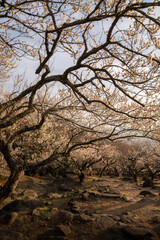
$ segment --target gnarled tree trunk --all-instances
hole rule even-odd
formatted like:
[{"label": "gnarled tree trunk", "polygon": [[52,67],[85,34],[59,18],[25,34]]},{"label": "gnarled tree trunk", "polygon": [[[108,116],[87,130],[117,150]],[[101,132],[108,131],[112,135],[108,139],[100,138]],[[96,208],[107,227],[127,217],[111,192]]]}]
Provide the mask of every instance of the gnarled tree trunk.
[{"label": "gnarled tree trunk", "polygon": [[0,203],[1,203],[8,197],[13,193],[16,188],[21,177],[22,176],[24,175],[24,171],[22,170],[14,170],[12,171],[11,172],[11,173],[7,181],[0,189]]}]

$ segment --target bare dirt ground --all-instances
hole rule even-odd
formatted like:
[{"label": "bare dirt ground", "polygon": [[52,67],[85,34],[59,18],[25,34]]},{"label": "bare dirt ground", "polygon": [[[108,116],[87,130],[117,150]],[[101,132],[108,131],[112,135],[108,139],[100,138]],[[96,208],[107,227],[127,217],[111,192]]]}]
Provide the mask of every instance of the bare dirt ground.
[{"label": "bare dirt ground", "polygon": [[21,180],[17,188],[16,193],[6,200],[0,214],[0,239],[3,240],[13,239],[20,240],[20,239],[33,240],[69,239],[74,240],[117,240],[138,239],[143,240],[156,239],[160,239],[160,187],[156,186],[154,189],[141,187],[130,181],[126,181],[116,178],[103,177],[101,178],[90,176],[83,184],[79,184],[76,179],[59,179],[39,178],[24,176]]}]

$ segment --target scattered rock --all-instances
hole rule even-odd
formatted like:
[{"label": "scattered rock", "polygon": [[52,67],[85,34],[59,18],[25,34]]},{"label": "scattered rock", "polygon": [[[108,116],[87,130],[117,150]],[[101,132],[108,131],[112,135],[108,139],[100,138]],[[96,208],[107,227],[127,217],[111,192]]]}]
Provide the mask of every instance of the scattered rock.
[{"label": "scattered rock", "polygon": [[31,199],[38,198],[38,194],[34,191],[29,189],[27,189],[23,191],[22,196],[26,198]]},{"label": "scattered rock", "polygon": [[145,239],[148,240],[158,240],[159,238],[156,233],[151,230],[151,229],[139,226],[132,226],[128,228],[128,227],[127,225],[125,229],[124,227],[126,233],[127,233],[132,236],[133,236],[133,240],[135,238],[137,240],[137,239],[141,239],[143,238],[145,240]]},{"label": "scattered rock", "polygon": [[73,218],[73,213],[69,212],[70,211],[61,210],[59,211],[54,211],[56,212],[52,215],[51,215],[49,223],[51,225],[55,224],[54,225],[66,224],[70,224],[72,222]]},{"label": "scattered rock", "polygon": [[140,195],[147,196],[156,196],[156,195],[149,191],[142,191],[138,194]]},{"label": "scattered rock", "polygon": [[93,216],[94,213],[95,215],[96,211],[95,209],[88,209],[90,210],[85,210],[84,212],[86,215]]},{"label": "scattered rock", "polygon": [[49,230],[47,231],[43,234],[38,237],[37,240],[68,240],[70,239],[66,236],[58,236],[54,235],[56,234],[56,229],[52,229],[54,230]]},{"label": "scattered rock", "polygon": [[26,184],[29,186],[34,186],[36,183],[36,179],[33,177],[24,175],[23,177],[22,175],[22,179],[21,177],[19,184],[18,182],[18,187],[24,185],[22,186],[26,186]]},{"label": "scattered rock", "polygon": [[109,193],[113,191],[112,189],[111,191],[111,187],[108,185],[99,184],[97,187],[98,187],[98,191],[102,192],[106,192]]},{"label": "scattered rock", "polygon": [[50,192],[52,193],[48,193],[47,196],[47,197],[55,199],[60,199],[64,196],[62,194],[54,193]]},{"label": "scattered rock", "polygon": [[112,240],[130,240],[128,239],[137,240],[158,240],[159,238],[157,234],[151,230],[150,229],[139,226],[132,226],[127,225],[123,226],[115,226],[111,228],[106,230],[97,236],[96,236],[95,240],[100,240],[98,239],[105,240],[107,239]]},{"label": "scattered rock", "polygon": [[71,191],[72,189],[64,184],[60,184],[59,189],[61,191]]},{"label": "scattered rock", "polygon": [[71,230],[70,227],[62,224],[58,226],[57,226],[55,230],[55,235],[58,236],[67,236],[71,234]]},{"label": "scattered rock", "polygon": [[58,212],[58,208],[52,208],[51,211],[52,216],[53,215],[57,213]]},{"label": "scattered rock", "polygon": [[12,201],[12,202],[8,204],[3,207],[2,211],[9,212],[13,212],[17,211],[16,212],[28,210],[32,210],[38,207],[44,207],[45,205],[46,204],[42,201],[38,200],[16,200]]},{"label": "scattered rock", "polygon": [[115,193],[113,189],[110,188],[110,186],[104,186],[103,191],[106,193]]},{"label": "scattered rock", "polygon": [[118,193],[111,193],[105,192],[103,193],[96,190],[88,190],[84,193],[88,194],[88,198],[89,196],[94,197],[98,198],[96,197],[101,198],[101,197],[104,198],[108,198],[115,199],[120,198],[120,194]]},{"label": "scattered rock", "polygon": [[75,214],[74,219],[75,220],[82,222],[87,222],[94,221],[95,218],[85,214],[86,213],[81,213],[83,214]]},{"label": "scattered rock", "polygon": [[[102,231],[103,231],[110,228],[116,224],[115,220],[106,213],[102,214],[95,214],[91,215],[97,220],[93,222],[96,222],[96,228]],[[105,240],[107,239],[110,240],[110,238],[106,238]],[[101,238],[96,239],[99,240],[101,240]]]},{"label": "scattered rock", "polygon": [[[101,232],[95,240],[130,240],[128,239],[135,240],[158,240],[157,235],[152,231],[142,226],[152,226],[155,232],[160,235],[159,229],[160,219],[158,215],[159,212],[158,187],[156,190],[150,189],[143,189],[135,185],[135,187],[128,183],[122,182],[120,178],[117,181],[108,179],[108,183],[104,178],[102,182],[95,182],[95,184],[86,181],[82,187],[76,182],[71,184],[61,179],[55,184],[53,192],[53,184],[46,188],[46,184],[50,184],[48,179],[45,185],[42,179],[42,186],[38,184],[38,188],[34,187],[35,191],[26,190],[24,191],[25,188],[20,186],[19,192],[14,196],[16,199],[20,196],[21,198],[6,205],[0,213],[0,224],[6,224],[7,226],[1,225],[2,229],[7,229],[5,237],[9,238],[4,238],[0,231],[0,240],[16,239],[17,240],[26,240],[25,236],[21,235],[16,235],[12,237],[9,233],[9,229],[12,230],[24,233],[23,228],[26,232],[31,229],[31,233],[27,234],[28,238],[40,240],[62,240],[77,239],[94,239],[94,236]],[[66,208],[67,201],[72,195],[73,197],[69,204],[70,211],[58,210],[62,208]],[[143,218],[141,215],[143,206],[147,206],[148,211],[148,215],[145,213]],[[43,201],[32,199],[37,196],[33,194],[38,192],[41,199],[45,199],[45,203]],[[47,212],[45,221],[42,221],[39,217],[43,212]],[[121,199],[128,199],[132,199],[127,204]],[[22,228],[19,228],[19,224],[24,224]],[[142,227],[134,227],[136,226],[140,223]],[[157,196],[157,198],[152,198],[149,196]],[[155,202],[157,204],[150,205]],[[40,183],[40,180],[35,179]],[[64,196],[68,197],[65,200]],[[143,190],[150,190],[148,191],[141,191]],[[12,227],[8,225],[13,224]],[[51,189],[52,192],[48,193]]]},{"label": "scattered rock", "polygon": [[69,205],[70,209],[72,213],[80,213],[80,211],[81,211],[79,206],[77,202],[73,200],[71,200],[68,205]]},{"label": "scattered rock", "polygon": [[123,213],[120,217],[119,221],[123,223],[128,224],[134,223],[134,220],[131,216],[124,214]]},{"label": "scattered rock", "polygon": [[14,231],[4,230],[0,230],[0,239],[3,240],[28,240],[28,238],[22,234]]},{"label": "scattered rock", "polygon": [[[117,193],[112,194],[114,193],[105,193],[101,196],[103,197],[113,199],[117,199],[121,198],[121,195]],[[124,198],[123,195],[122,198]]]},{"label": "scattered rock", "polygon": [[79,206],[74,206],[71,208],[71,212],[74,213],[80,213],[81,211]]},{"label": "scattered rock", "polygon": [[96,190],[89,190],[87,191],[90,196],[99,197],[103,194]]},{"label": "scattered rock", "polygon": [[32,215],[35,216],[36,216],[44,220],[49,218],[49,217],[51,214],[51,212],[49,208],[47,207],[39,207],[41,208],[37,208],[33,210]]}]

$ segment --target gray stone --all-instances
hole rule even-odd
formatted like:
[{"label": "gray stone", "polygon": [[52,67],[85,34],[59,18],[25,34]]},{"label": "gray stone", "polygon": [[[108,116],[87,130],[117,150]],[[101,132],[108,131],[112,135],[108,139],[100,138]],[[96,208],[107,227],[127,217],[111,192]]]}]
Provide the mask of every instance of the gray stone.
[{"label": "gray stone", "polygon": [[104,231],[100,234],[97,236],[96,236],[95,240],[100,240],[98,239],[105,240],[107,239],[112,240],[130,240],[128,239],[137,240],[159,240],[159,238],[157,234],[150,229],[140,226],[130,226],[127,224],[128,225],[124,225],[116,226],[112,227]]},{"label": "gray stone", "polygon": [[123,223],[128,224],[134,223],[133,218],[131,218],[131,217],[126,215],[122,215],[119,220],[119,221]]},{"label": "gray stone", "polygon": [[79,206],[77,202],[75,201],[71,201],[69,202],[69,206],[70,208],[72,213],[80,213],[81,211]]},{"label": "gray stone", "polygon": [[27,189],[23,191],[22,196],[26,198],[31,199],[38,198],[38,194],[34,191],[29,189]]},{"label": "gray stone", "polygon": [[73,190],[69,187],[63,184],[60,184],[59,189],[61,191],[70,191]]},{"label": "gray stone", "polygon": [[84,213],[80,214],[76,214],[74,217],[74,219],[79,221],[82,222],[88,222],[93,221],[96,219],[92,217],[88,215],[87,215]]},{"label": "gray stone", "polygon": [[37,240],[67,240],[71,239],[66,236],[56,236],[56,229],[52,229],[54,230],[49,230],[47,231],[43,234],[39,236],[38,236]]},{"label": "gray stone", "polygon": [[[106,213],[102,214],[95,214],[91,215],[96,219],[97,230],[98,229],[102,231],[106,231],[105,230],[110,228],[116,224],[116,221]],[[99,240],[101,239],[100,237]]]},{"label": "gray stone", "polygon": [[46,207],[40,207],[38,208],[37,208],[32,211],[32,215],[35,216],[36,216],[42,219],[48,219],[50,214],[52,213],[48,210],[51,210]]},{"label": "gray stone", "polygon": [[147,196],[156,196],[156,195],[149,191],[142,191],[138,194],[140,195]]},{"label": "gray stone", "polygon": [[71,234],[71,230],[70,227],[62,224],[58,226],[57,226],[55,230],[55,235],[58,236],[67,236]]},{"label": "gray stone", "polygon": [[16,200],[12,201],[12,202],[8,204],[3,207],[2,211],[9,212],[13,212],[17,211],[16,212],[28,210],[32,210],[38,207],[44,207],[45,205],[46,204],[42,201],[38,200]]},{"label": "gray stone", "polygon": [[66,224],[70,224],[72,222],[73,218],[73,213],[69,212],[71,211],[59,210],[61,211],[55,211],[55,213],[53,213],[53,214],[50,218],[49,225],[55,224],[54,225]]},{"label": "gray stone", "polygon": [[78,205],[75,205],[71,206],[71,212],[74,213],[80,213],[81,211],[79,206]]},{"label": "gray stone", "polygon": [[120,195],[117,193],[102,193],[98,191],[94,190],[89,190],[87,191],[90,196],[98,197],[99,198],[100,197],[105,198],[116,199],[120,198]]},{"label": "gray stone", "polygon": [[0,240],[28,240],[28,238],[22,234],[14,231],[4,230],[0,230]]},{"label": "gray stone", "polygon": [[52,193],[48,193],[47,196],[47,197],[55,199],[60,199],[64,196],[62,194],[54,193],[50,192]]}]

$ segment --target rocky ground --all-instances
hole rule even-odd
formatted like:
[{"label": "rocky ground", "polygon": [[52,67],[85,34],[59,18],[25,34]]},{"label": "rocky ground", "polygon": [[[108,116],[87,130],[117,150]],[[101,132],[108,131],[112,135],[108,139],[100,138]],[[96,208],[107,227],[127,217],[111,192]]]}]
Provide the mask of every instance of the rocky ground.
[{"label": "rocky ground", "polygon": [[0,240],[68,240],[137,240],[156,240],[160,239],[160,187],[150,188],[143,188],[130,181],[124,181],[117,178],[101,177],[103,178],[93,177],[89,177],[81,186],[76,179],[59,179],[39,178],[24,176],[20,182],[15,193],[11,197],[6,200],[0,211]]}]

